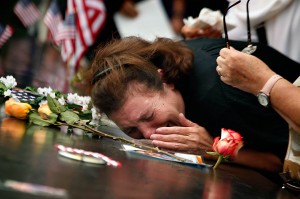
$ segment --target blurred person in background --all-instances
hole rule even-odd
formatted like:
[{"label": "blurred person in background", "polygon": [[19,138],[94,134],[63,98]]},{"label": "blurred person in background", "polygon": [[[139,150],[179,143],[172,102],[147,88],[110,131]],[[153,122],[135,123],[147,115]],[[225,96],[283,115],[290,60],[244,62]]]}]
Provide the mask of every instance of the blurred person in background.
[{"label": "blurred person in background", "polygon": [[34,77],[34,73],[33,50],[33,45],[32,40],[28,37],[21,37],[19,38],[15,38],[9,41],[6,45],[4,49],[2,49],[0,63],[0,67],[2,71],[0,71],[0,76],[10,75],[14,76],[18,83],[17,87],[24,88],[31,84]]},{"label": "blurred person in background", "polygon": [[[250,20],[252,41],[258,41],[267,44],[295,61],[300,62],[300,40],[297,38],[300,30],[300,12],[298,12],[300,5],[300,1],[294,0],[266,0],[262,1],[258,0],[249,0],[249,16]],[[226,16],[226,21],[231,21],[236,27],[229,31],[228,32],[229,39],[236,40],[247,41],[247,13],[246,9],[247,1],[241,1],[241,2],[229,10]],[[217,34],[211,34],[211,32],[198,29],[192,29],[186,26],[182,27],[182,33],[186,39],[198,38],[199,37],[215,37]],[[236,2],[236,0],[228,0],[230,5]]]},{"label": "blurred person in background", "polygon": [[200,10],[205,7],[214,10],[219,10],[223,13],[226,9],[229,3],[225,0],[162,0],[163,4],[165,5],[166,9],[171,21],[172,26],[176,33],[181,34],[182,34],[181,30],[184,25],[183,20],[183,19],[188,17],[190,16],[195,17],[193,18],[198,17]]},{"label": "blurred person in background", "polygon": [[104,0],[104,3],[106,8],[106,12],[107,14],[105,23],[102,29],[97,37],[96,42],[91,46],[89,48],[86,54],[88,59],[91,60],[94,55],[94,51],[97,46],[102,43],[105,43],[109,41],[114,38],[120,38],[120,35],[117,29],[114,19],[114,15],[118,12],[122,13],[125,16],[132,18],[136,17],[138,15],[138,11],[135,6],[136,3],[143,0]]},{"label": "blurred person in background", "polygon": [[13,0],[9,1],[2,1],[0,8],[0,24],[9,24],[13,29],[13,34],[0,49],[0,76],[13,75],[16,79],[18,83],[18,87],[23,88],[31,84],[33,78],[34,68],[34,62],[35,44],[34,35],[30,35],[25,27],[20,20],[16,15],[13,10],[17,0]]}]

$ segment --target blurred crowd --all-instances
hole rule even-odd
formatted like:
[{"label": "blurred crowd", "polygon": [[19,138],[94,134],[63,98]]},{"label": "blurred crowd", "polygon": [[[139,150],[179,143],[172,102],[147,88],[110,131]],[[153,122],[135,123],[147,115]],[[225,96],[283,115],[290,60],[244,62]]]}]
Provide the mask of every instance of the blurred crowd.
[{"label": "blurred crowd", "polygon": [[[92,41],[84,50],[83,56],[75,66],[75,71],[70,70],[70,66],[62,56],[61,53],[62,46],[57,45],[53,36],[45,24],[44,18],[53,2],[57,3],[58,8],[62,18],[65,22],[70,13],[69,2],[75,2],[71,0],[60,1],[50,0],[13,0],[2,2],[0,10],[0,25],[4,27],[9,24],[14,33],[1,44],[0,51],[0,76],[7,75],[11,75],[15,76],[20,87],[24,87],[30,85],[38,87],[45,86],[49,86],[64,92],[73,91],[82,92],[82,87],[85,84],[82,79],[82,74],[89,64],[98,45],[107,43],[114,38],[121,38],[114,20],[114,15],[119,12],[126,17],[135,18],[140,14],[136,5],[147,0],[104,0],[100,1],[104,7],[103,17],[105,18],[95,35]],[[299,15],[296,11],[300,4],[296,1],[290,0],[285,1],[275,0],[269,0],[264,3],[252,0],[250,4],[250,16],[252,25],[257,27],[251,29],[253,40],[267,43],[271,46],[288,56],[295,61],[300,62],[299,54],[299,49],[295,47],[298,43],[294,39],[299,25],[296,24]],[[226,14],[226,8],[235,1],[229,0],[152,0],[155,1],[160,1],[168,17],[174,32],[186,39],[202,37],[222,37],[222,32],[216,34],[215,30],[211,27],[201,30],[197,29],[193,30],[185,26],[183,19],[190,17],[197,18],[202,8],[206,8]],[[229,19],[235,19],[238,26],[234,31],[229,32],[230,39],[237,40],[247,40],[247,29],[245,20],[246,14],[246,0],[227,13]],[[34,4],[38,10],[39,14],[34,23],[26,24],[16,11],[16,7],[20,3]],[[279,32],[284,20],[293,19],[286,23],[287,27]],[[278,40],[280,33],[283,39]],[[263,31],[261,37],[261,26]],[[75,10],[79,8],[74,6]],[[191,36],[191,30],[194,35]],[[266,34],[268,38],[266,42]]]}]

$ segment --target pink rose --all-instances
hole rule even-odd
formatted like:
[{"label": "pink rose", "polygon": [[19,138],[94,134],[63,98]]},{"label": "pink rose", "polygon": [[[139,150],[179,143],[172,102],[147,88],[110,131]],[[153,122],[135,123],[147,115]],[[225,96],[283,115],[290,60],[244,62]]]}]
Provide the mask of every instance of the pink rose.
[{"label": "pink rose", "polygon": [[227,155],[229,159],[231,159],[235,158],[238,152],[243,145],[244,141],[243,143],[242,137],[240,134],[232,130],[228,129],[222,128],[221,133],[221,139],[220,137],[216,137],[214,140],[213,146],[212,149],[220,155],[224,156],[222,157],[227,157]]}]

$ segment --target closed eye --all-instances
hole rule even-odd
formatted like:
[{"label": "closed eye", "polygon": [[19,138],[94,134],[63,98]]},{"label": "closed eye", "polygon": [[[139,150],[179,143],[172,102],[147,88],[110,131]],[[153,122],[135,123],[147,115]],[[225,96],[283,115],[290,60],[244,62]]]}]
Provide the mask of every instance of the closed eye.
[{"label": "closed eye", "polygon": [[155,116],[155,113],[153,112],[149,115],[145,116],[140,119],[141,122],[147,122],[152,121]]}]

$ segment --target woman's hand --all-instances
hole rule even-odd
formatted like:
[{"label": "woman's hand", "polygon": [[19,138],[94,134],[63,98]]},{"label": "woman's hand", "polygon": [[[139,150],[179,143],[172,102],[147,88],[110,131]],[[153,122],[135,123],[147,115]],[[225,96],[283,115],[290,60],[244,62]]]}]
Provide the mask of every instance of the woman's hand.
[{"label": "woman's hand", "polygon": [[221,80],[225,83],[242,90],[251,93],[255,95],[260,91],[266,82],[271,76],[275,74],[266,64],[256,57],[236,50],[232,47],[230,49],[224,48],[220,51],[220,55],[217,59],[217,63],[218,65],[216,69],[220,76]]},{"label": "woman's hand", "polygon": [[158,128],[155,133],[150,136],[150,139],[153,139],[152,144],[158,147],[170,150],[192,153],[197,154],[202,151],[202,152],[208,149],[211,150],[213,142],[213,139],[206,130],[206,129],[196,124],[185,118],[185,117],[181,112],[179,115],[179,121],[181,126],[163,127]]}]

